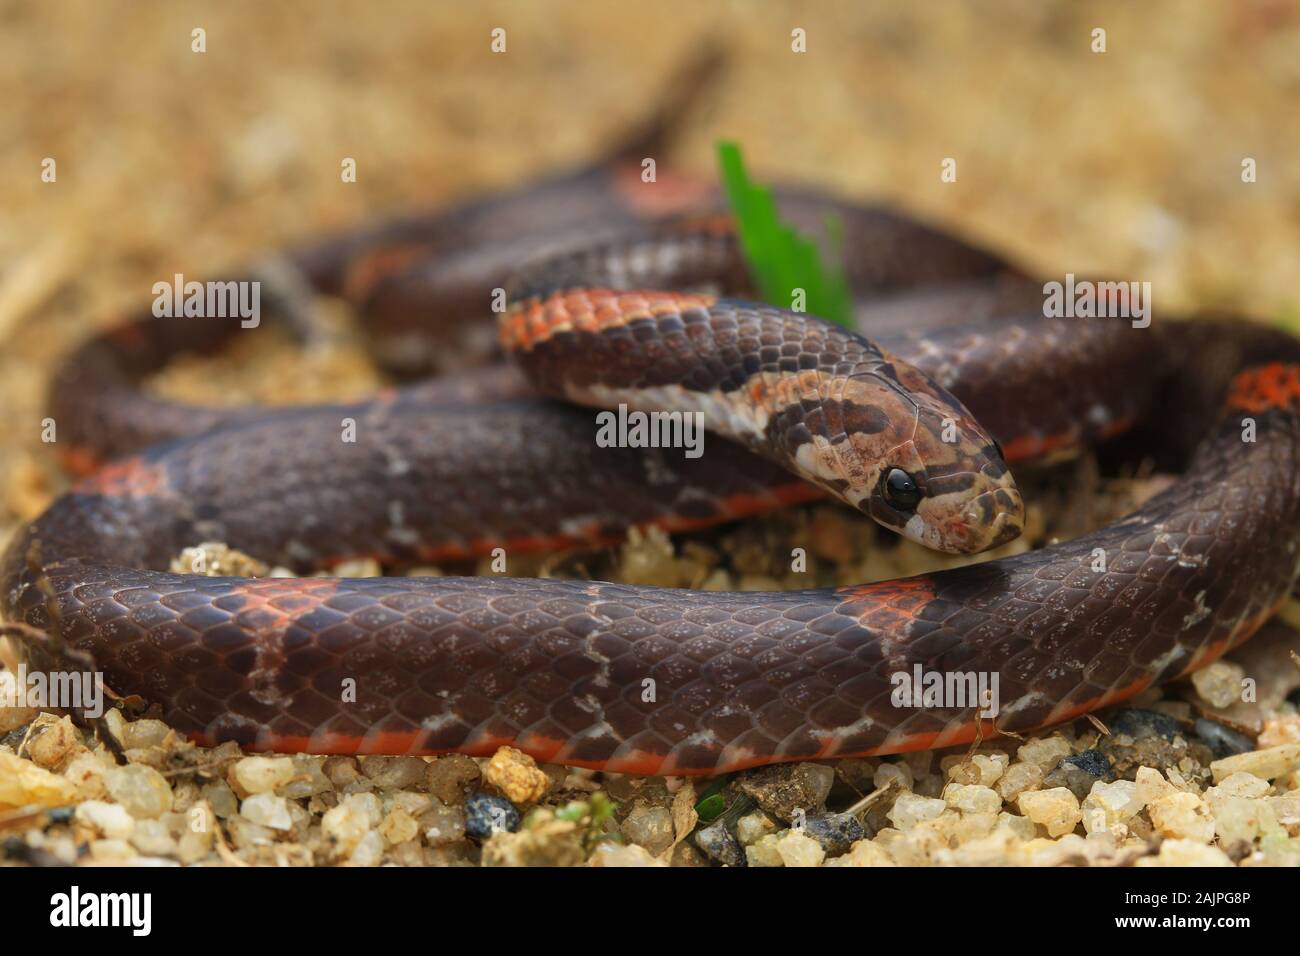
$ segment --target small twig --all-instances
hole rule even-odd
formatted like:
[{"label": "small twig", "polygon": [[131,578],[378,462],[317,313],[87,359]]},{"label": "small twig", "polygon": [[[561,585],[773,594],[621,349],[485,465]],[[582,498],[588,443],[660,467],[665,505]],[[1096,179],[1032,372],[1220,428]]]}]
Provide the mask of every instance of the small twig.
[{"label": "small twig", "polygon": [[843,812],[856,816],[862,814],[892,790],[900,786],[899,782],[897,777],[891,777],[885,784],[860,799]]},{"label": "small twig", "polygon": [[214,832],[214,836],[217,852],[224,862],[230,865],[242,867],[249,867],[253,864],[241,859],[235,854],[227,843],[220,823],[213,812],[212,817]]},{"label": "small twig", "polygon": [[51,811],[60,808],[30,804],[0,813],[0,831],[21,828],[26,829],[30,822],[49,815]]}]

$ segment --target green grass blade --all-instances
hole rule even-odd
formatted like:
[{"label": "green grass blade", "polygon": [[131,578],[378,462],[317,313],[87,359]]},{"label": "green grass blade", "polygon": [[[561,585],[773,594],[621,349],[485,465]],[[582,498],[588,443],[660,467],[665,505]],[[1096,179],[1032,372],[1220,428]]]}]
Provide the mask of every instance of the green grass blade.
[{"label": "green grass blade", "polygon": [[853,327],[853,311],[846,278],[837,261],[843,233],[837,222],[827,224],[832,248],[825,262],[814,241],[801,235],[780,219],[770,190],[752,183],[745,170],[739,147],[735,143],[719,142],[717,149],[724,191],[736,220],[741,248],[760,296],[767,302],[782,308],[791,308],[795,288],[805,293],[804,311],[848,328]]}]

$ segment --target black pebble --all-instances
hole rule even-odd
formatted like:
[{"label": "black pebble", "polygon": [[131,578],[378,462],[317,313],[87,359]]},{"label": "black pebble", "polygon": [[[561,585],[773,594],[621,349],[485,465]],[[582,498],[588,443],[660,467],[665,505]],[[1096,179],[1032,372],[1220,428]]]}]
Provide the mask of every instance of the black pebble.
[{"label": "black pebble", "polygon": [[465,799],[466,829],[467,835],[480,839],[485,839],[498,830],[517,832],[521,823],[520,813],[510,801],[502,797],[479,791],[469,793]]},{"label": "black pebble", "polygon": [[1253,750],[1255,746],[1254,742],[1248,737],[1221,724],[1202,718],[1195,722],[1194,729],[1197,736],[1210,748],[1216,759],[1220,759]]},{"label": "black pebble", "polygon": [[1098,749],[1091,749],[1078,754],[1063,758],[1058,764],[1045,778],[1044,783],[1047,788],[1066,787],[1080,800],[1086,798],[1095,782],[1108,774],[1111,766],[1109,758]]},{"label": "black pebble", "polygon": [[1100,779],[1110,770],[1110,759],[1098,749],[1094,748],[1066,758],[1062,762],[1073,766],[1093,777]]},{"label": "black pebble", "polygon": [[1158,736],[1171,741],[1181,732],[1181,726],[1177,720],[1167,715],[1152,711],[1139,709],[1126,709],[1115,715],[1106,723],[1112,735],[1127,735],[1136,740],[1152,736]]},{"label": "black pebble", "polygon": [[846,813],[826,813],[807,816],[804,826],[805,833],[819,843],[828,856],[837,856],[847,852],[854,842],[863,839],[866,835],[863,825],[854,815]]},{"label": "black pebble", "polygon": [[697,831],[694,837],[696,845],[711,859],[726,866],[737,867],[747,867],[747,857],[734,836],[727,827],[724,821],[720,820]]}]

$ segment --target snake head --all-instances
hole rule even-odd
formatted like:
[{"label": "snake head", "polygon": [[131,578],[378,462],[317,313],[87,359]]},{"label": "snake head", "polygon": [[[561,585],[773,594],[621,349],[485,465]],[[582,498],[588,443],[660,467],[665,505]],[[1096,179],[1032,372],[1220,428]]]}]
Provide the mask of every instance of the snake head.
[{"label": "snake head", "polygon": [[[874,482],[858,506],[879,523],[924,546],[949,553],[971,554],[999,546],[1019,537],[1024,523],[1023,501],[996,443],[975,426],[928,409],[919,409],[915,417],[915,434],[891,448],[873,468]],[[952,440],[944,442],[941,437],[946,433]]]},{"label": "snake head", "polygon": [[890,357],[882,367],[841,378],[828,389],[824,379],[817,399],[820,411],[792,454],[800,472],[883,525],[933,550],[966,555],[999,546],[1018,537],[1024,526],[1024,504],[998,445],[958,400],[914,368]]}]

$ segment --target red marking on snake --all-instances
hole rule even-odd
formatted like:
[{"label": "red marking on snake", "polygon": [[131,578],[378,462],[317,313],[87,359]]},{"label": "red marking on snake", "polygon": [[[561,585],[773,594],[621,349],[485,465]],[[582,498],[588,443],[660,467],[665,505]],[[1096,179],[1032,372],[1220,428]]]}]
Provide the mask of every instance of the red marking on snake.
[{"label": "red marking on snake", "polygon": [[[531,756],[540,763],[552,763],[569,745],[568,741],[533,734],[522,738],[483,737],[465,745],[449,749],[428,748],[422,744],[428,735],[422,731],[398,732],[375,731],[362,736],[337,733],[327,733],[310,736],[266,734],[244,749],[282,753],[294,752],[327,755],[402,754],[432,756],[455,753],[476,757],[490,757],[505,745]],[[638,753],[615,761],[566,759],[565,765],[594,770],[607,770],[648,776],[663,772],[668,759],[667,755]],[[199,745],[214,746],[216,741],[201,732],[188,736]],[[713,771],[685,769],[673,771],[681,775],[700,775]],[[758,759],[749,766],[765,762]]]},{"label": "red marking on snake", "polygon": [[1076,431],[1066,433],[1044,436],[1031,435],[1018,437],[1002,443],[1004,461],[1010,464],[1042,458],[1054,453],[1064,451],[1071,451],[1079,447],[1081,437]]},{"label": "red marking on snake", "polygon": [[1178,676],[1183,677],[1212,662],[1245,641],[1263,626],[1289,599],[1288,595],[1252,617],[1245,620],[1222,639],[1211,643],[1199,649]]},{"label": "red marking on snake", "polygon": [[[388,754],[435,755],[441,753],[470,751],[458,749],[454,751],[432,751],[419,746],[426,735],[423,731],[413,732],[387,732],[377,731],[361,736],[338,733],[324,733],[311,736],[266,734],[245,749],[281,753],[292,752],[328,755],[359,755],[375,753]],[[203,734],[196,734],[191,738],[205,747],[213,745],[211,738]],[[471,756],[491,756],[495,749],[481,753],[472,753]]]},{"label": "red marking on snake", "polygon": [[500,324],[500,341],[504,347],[529,350],[561,331],[596,332],[626,324],[636,319],[676,313],[692,309],[707,309],[717,301],[716,297],[696,294],[649,291],[619,291],[604,289],[587,289],[580,292],[554,293],[542,299],[530,299],[507,314]]},{"label": "red marking on snake", "polygon": [[[605,532],[598,523],[594,522],[570,535],[528,535],[505,538],[490,537],[417,549],[418,560],[434,563],[483,557],[498,548],[514,554],[542,553],[581,547],[614,547],[627,540],[626,532]],[[722,523],[766,513],[777,509],[824,499],[828,496],[823,490],[804,482],[793,482],[787,485],[776,486],[756,494],[737,494],[721,499],[717,514],[698,517],[670,514],[637,526],[643,529],[655,527],[669,533],[680,533],[707,529]],[[370,554],[337,554],[321,559],[326,566],[361,558],[372,558],[382,564],[392,562],[392,555],[375,552]]]},{"label": "red marking on snake", "polygon": [[149,497],[167,489],[168,481],[165,468],[140,456],[132,456],[109,464],[95,474],[79,483],[75,490],[80,493],[129,498]]},{"label": "red marking on snake", "polygon": [[232,587],[230,593],[243,598],[246,604],[235,615],[240,624],[259,634],[282,634],[301,614],[315,609],[337,593],[340,579],[320,578],[261,578],[242,582]]},{"label": "red marking on snake", "polygon": [[115,327],[109,330],[107,334],[112,342],[129,350],[137,350],[143,347],[147,341],[143,328],[137,323],[127,323]]},{"label": "red marking on snake", "polygon": [[[900,739],[892,739],[888,744],[867,750],[839,753],[836,757],[863,757],[931,749],[941,746],[945,748],[1007,736],[996,726],[996,718],[982,718],[978,722],[973,718],[967,726],[954,731],[947,729],[929,734],[917,734]],[[1029,732],[1067,722],[1104,707],[1119,703],[1139,693],[1151,685],[1153,677],[1147,676],[1121,688],[1115,688],[1059,713],[1054,712],[1049,720],[1040,725],[1022,729]]]},{"label": "red marking on snake", "polygon": [[1294,408],[1300,406],[1300,366],[1284,363],[1271,363],[1247,370],[1236,376],[1231,386],[1228,399],[1229,408],[1239,411],[1259,413],[1276,408]]},{"label": "red marking on snake", "polygon": [[[1084,436],[1077,428],[1064,432],[1048,435],[1030,435],[1017,437],[1002,443],[1003,460],[1010,465],[1043,460],[1064,453],[1073,453],[1082,448]],[[1095,441],[1105,441],[1128,432],[1136,423],[1135,417],[1129,416],[1111,422],[1094,433]]]},{"label": "red marking on snake", "polygon": [[848,612],[856,615],[862,626],[900,634],[915,620],[918,612],[937,596],[933,580],[926,575],[901,580],[849,586],[838,589],[835,593],[850,605]]},{"label": "red marking on snake", "polygon": [[708,181],[674,173],[661,173],[656,169],[656,180],[648,183],[642,179],[643,169],[640,162],[622,164],[613,170],[612,182],[621,201],[641,216],[657,217],[697,209],[709,198],[713,186]]},{"label": "red marking on snake", "polygon": [[356,303],[365,297],[376,283],[417,263],[431,252],[432,246],[431,242],[412,242],[412,243],[383,248],[362,257],[346,269],[341,286],[343,298]]},{"label": "red marking on snake", "polygon": [[60,464],[69,474],[80,477],[84,477],[94,473],[102,466],[103,460],[90,449],[75,447],[59,447],[56,452],[56,456]]}]

